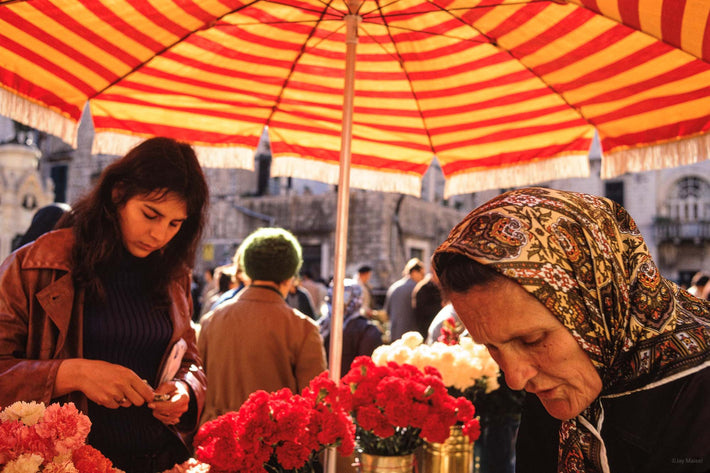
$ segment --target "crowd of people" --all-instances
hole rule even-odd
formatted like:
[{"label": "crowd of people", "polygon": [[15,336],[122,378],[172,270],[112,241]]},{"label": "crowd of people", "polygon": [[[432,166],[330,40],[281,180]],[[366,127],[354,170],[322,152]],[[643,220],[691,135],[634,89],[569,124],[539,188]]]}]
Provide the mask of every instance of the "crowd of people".
[{"label": "crowd of people", "polygon": [[[0,265],[0,407],[16,401],[73,402],[93,421],[89,442],[125,472],[161,472],[190,457],[192,437],[201,424],[238,408],[255,390],[301,389],[328,367],[332,323],[332,292],[317,276],[301,270],[302,250],[297,238],[284,228],[259,228],[240,244],[230,264],[206,272],[204,288],[191,273],[205,220],[209,191],[192,147],[164,137],[146,140],[105,169],[94,188],[71,207],[62,207],[59,220],[35,234]],[[388,288],[382,308],[377,306],[370,283],[373,267],[364,264],[344,283],[341,373],[347,372],[353,359],[415,330],[433,344],[446,320],[455,318],[475,341],[486,345],[501,369],[501,388],[480,411],[490,428],[480,440],[489,451],[485,473],[518,471],[605,472],[705,472],[710,458],[710,347],[710,308],[707,276],[701,273],[686,291],[660,275],[632,218],[619,205],[601,197],[539,188],[507,192],[472,211],[436,250],[429,273],[424,262],[415,258],[406,263],[401,278]],[[182,361],[172,369],[163,361],[176,354]]]}]

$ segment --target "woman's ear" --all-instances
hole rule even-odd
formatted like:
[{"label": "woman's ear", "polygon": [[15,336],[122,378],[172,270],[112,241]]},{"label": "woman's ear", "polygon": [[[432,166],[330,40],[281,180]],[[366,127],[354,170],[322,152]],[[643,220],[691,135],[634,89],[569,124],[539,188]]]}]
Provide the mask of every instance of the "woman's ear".
[{"label": "woman's ear", "polygon": [[124,194],[124,190],[122,184],[118,183],[116,184],[115,184],[111,192],[112,200],[113,204],[116,205],[123,200]]}]

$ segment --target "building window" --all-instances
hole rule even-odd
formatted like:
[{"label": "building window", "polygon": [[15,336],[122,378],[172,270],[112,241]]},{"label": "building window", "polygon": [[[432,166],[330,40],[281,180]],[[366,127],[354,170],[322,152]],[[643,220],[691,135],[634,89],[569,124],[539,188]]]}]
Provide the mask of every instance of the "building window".
[{"label": "building window", "polygon": [[424,249],[420,248],[409,247],[409,259],[416,258],[420,260],[424,260]]},{"label": "building window", "polygon": [[416,258],[423,262],[426,267],[431,255],[431,245],[429,241],[418,238],[406,238],[404,243],[405,247],[405,254],[408,259]]},{"label": "building window", "polygon": [[692,176],[681,179],[677,182],[669,197],[668,206],[668,216],[673,220],[681,222],[710,221],[710,186],[706,180],[696,176]]},{"label": "building window", "polygon": [[54,185],[54,194],[55,192],[54,201],[57,202],[67,202],[67,191],[68,171],[68,167],[65,163],[61,165],[56,165],[51,167],[50,173],[50,177]]},{"label": "building window", "polygon": [[322,260],[322,250],[320,244],[302,244],[302,255],[303,263],[301,268],[301,272],[309,271],[313,278],[321,278],[322,276],[321,272]]},{"label": "building window", "polygon": [[623,207],[624,205],[624,181],[611,181],[609,182],[605,182],[605,196],[609,199],[614,201]]}]

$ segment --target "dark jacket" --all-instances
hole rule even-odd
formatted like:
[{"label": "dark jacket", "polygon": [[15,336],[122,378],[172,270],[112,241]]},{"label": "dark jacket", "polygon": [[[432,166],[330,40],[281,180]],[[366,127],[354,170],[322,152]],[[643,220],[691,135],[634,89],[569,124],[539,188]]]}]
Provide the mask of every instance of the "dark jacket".
[{"label": "dark jacket", "polygon": [[[359,356],[371,356],[375,349],[382,344],[382,333],[378,327],[371,321],[362,315],[356,314],[345,319],[343,323],[343,328],[341,360],[341,375],[345,375],[349,370],[354,359]],[[326,353],[329,357],[331,334],[331,316],[330,314],[320,322],[320,330]]]},{"label": "dark jacket", "polygon": [[[21,248],[9,256],[0,267],[0,406],[6,406],[16,401],[73,402],[86,413],[87,399],[81,392],[74,392],[57,399],[51,399],[57,370],[63,359],[82,357],[84,290],[75,290],[71,272],[71,250],[75,240],[70,228],[44,234],[34,243]],[[190,386],[192,393],[189,409],[175,431],[189,447],[204,403],[206,379],[197,351],[195,333],[190,324],[192,306],[190,292],[190,279],[187,275],[183,280],[175,281],[169,289],[172,302],[170,312],[173,332],[168,349],[182,337],[188,345],[182,364],[175,378],[184,381]],[[161,369],[166,360],[167,350],[161,361]]]},{"label": "dark jacket", "polygon": [[[611,473],[696,473],[707,472],[710,464],[710,403],[707,398],[710,391],[710,367],[699,372],[648,390],[640,391],[623,397],[603,399],[604,417],[601,433],[605,443]],[[549,415],[535,395],[527,394],[517,442],[516,472],[520,473],[557,472],[558,438],[560,422]]]}]

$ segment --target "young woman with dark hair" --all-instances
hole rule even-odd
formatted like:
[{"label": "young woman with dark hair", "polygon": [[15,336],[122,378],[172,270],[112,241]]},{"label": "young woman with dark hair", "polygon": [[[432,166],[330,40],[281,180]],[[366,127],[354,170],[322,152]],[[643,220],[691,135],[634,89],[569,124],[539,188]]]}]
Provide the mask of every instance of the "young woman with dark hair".
[{"label": "young woman with dark hair", "polygon": [[[57,228],[10,255],[0,267],[0,406],[16,401],[73,402],[93,421],[88,443],[102,451],[117,467],[128,472],[160,472],[189,457],[191,441],[204,403],[205,377],[197,351],[191,322],[190,272],[204,224],[209,192],[203,174],[191,146],[164,137],[146,140],[104,170],[95,187],[58,223]],[[166,366],[176,346],[186,347],[177,368],[164,380]]]}]

